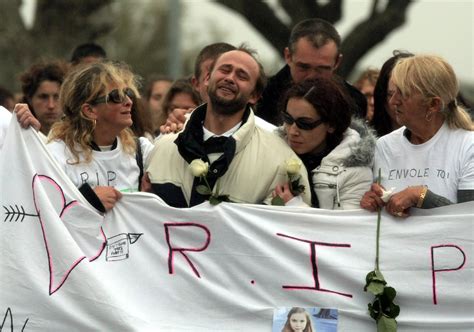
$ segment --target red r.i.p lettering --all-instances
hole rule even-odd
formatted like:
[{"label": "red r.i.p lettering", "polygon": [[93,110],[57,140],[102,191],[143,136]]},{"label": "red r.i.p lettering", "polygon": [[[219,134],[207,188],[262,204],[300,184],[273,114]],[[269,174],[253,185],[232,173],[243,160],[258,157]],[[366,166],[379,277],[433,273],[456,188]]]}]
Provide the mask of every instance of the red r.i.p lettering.
[{"label": "red r.i.p lettering", "polygon": [[322,288],[319,280],[319,276],[317,258],[316,245],[322,246],[335,247],[344,247],[349,248],[352,246],[349,244],[327,243],[308,240],[294,237],[279,233],[276,235],[279,236],[291,239],[302,242],[308,243],[310,247],[310,260],[312,268],[312,275],[314,282],[314,286],[301,286],[285,285],[281,288],[294,290],[301,289],[332,293],[351,298],[353,297],[351,294],[330,290]]},{"label": "red r.i.p lettering", "polygon": [[[432,278],[433,300],[433,304],[437,305],[436,281],[436,273],[443,272],[450,272],[460,270],[465,264],[466,260],[466,256],[464,252],[461,248],[456,245],[450,244],[445,244],[441,245],[431,246],[431,262]],[[462,262],[459,266],[450,268],[445,268],[435,269],[435,251],[440,251],[442,248],[454,248],[461,253],[462,257]],[[448,255],[452,257],[452,253]]]},{"label": "red r.i.p lettering", "polygon": [[[168,265],[169,270],[169,274],[174,274],[174,268],[173,263],[174,253],[176,252],[180,253],[186,260],[190,266],[197,277],[199,278],[201,277],[199,272],[193,263],[186,254],[185,251],[197,252],[204,251],[208,246],[210,242],[211,238],[211,234],[209,230],[204,226],[196,223],[164,223],[165,230],[165,234],[167,243],[169,248]],[[189,232],[195,233],[197,228],[204,231],[206,237],[204,243],[201,247],[187,247],[173,246],[171,243],[171,235],[172,229],[181,228],[186,227],[190,228]]]}]

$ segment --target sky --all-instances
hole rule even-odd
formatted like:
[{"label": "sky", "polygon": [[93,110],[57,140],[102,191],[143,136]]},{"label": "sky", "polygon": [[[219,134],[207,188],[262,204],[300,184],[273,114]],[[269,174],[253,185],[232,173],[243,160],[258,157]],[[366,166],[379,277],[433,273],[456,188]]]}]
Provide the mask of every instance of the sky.
[{"label": "sky", "polygon": [[[403,49],[415,53],[437,54],[445,58],[454,68],[459,80],[474,84],[474,0],[418,0],[409,7],[406,25],[392,33],[388,38],[364,57],[358,65],[363,69],[370,66],[380,68],[385,61],[391,56],[394,49]],[[206,37],[206,29],[212,33],[217,28],[228,41],[233,44],[248,42],[251,47],[256,48],[263,62],[270,63],[277,61],[279,56],[277,52],[252,28],[240,17],[209,1],[201,0],[183,0],[186,9],[184,11],[186,17],[183,21],[183,30],[187,33],[194,34],[193,41],[199,42]],[[343,19],[335,25],[342,38],[364,17],[368,14],[371,1],[353,0],[345,0],[343,11]],[[207,20],[212,20],[218,23],[207,27],[203,24],[195,24]]]},{"label": "sky", "polygon": [[[413,53],[423,53],[436,54],[445,58],[453,67],[459,79],[464,82],[474,85],[474,0],[416,0],[409,8],[406,24],[394,32],[383,42],[364,57],[359,64],[361,70],[370,67],[380,67],[391,56],[393,49],[400,49],[407,50]],[[183,37],[182,44],[183,49],[200,48],[209,43],[223,40],[236,45],[245,42],[257,50],[268,74],[272,74],[282,64],[280,56],[283,50],[275,50],[243,18],[209,0],[182,0],[183,6],[182,33]],[[361,0],[345,0],[343,10],[343,19],[335,25],[337,29],[343,38],[357,22],[368,14],[371,1]],[[22,15],[31,20],[35,0],[23,0],[24,6]],[[217,40],[209,40],[210,36],[216,36],[216,32],[221,37]],[[138,3],[150,0],[125,0]],[[276,0],[267,0],[275,4]]]}]

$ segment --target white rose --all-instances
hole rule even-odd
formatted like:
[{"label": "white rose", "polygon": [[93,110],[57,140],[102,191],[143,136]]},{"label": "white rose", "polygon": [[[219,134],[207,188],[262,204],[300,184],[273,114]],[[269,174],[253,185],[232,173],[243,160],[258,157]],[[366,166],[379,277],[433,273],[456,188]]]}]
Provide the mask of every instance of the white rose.
[{"label": "white rose", "polygon": [[382,194],[381,198],[385,204],[386,203],[390,200],[391,197],[394,193],[395,187],[393,187],[388,190],[386,190],[382,189]]},{"label": "white rose", "polygon": [[193,176],[198,177],[206,176],[206,175],[208,171],[209,165],[208,163],[203,161],[200,159],[194,159],[189,166],[190,169]]},{"label": "white rose", "polygon": [[287,160],[286,161],[286,170],[289,175],[295,175],[299,173],[301,169],[302,162],[298,159],[292,158]]}]

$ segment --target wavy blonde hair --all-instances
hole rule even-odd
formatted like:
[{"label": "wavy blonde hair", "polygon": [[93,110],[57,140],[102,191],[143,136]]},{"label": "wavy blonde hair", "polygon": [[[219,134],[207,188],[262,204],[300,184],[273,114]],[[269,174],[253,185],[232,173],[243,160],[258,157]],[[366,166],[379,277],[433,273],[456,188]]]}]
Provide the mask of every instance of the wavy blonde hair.
[{"label": "wavy blonde hair", "polygon": [[416,56],[400,59],[393,69],[391,78],[394,84],[399,88],[401,93],[404,98],[408,97],[412,94],[417,92],[421,94],[427,103],[432,97],[439,97],[442,102],[441,114],[445,116],[447,122],[450,128],[458,128],[473,131],[474,127],[473,123],[468,113],[458,105],[456,99],[459,92],[459,87],[457,79],[453,69],[443,58],[433,55],[414,55]]},{"label": "wavy blonde hair", "polygon": [[[56,140],[63,140],[74,156],[73,160],[67,162],[71,164],[76,164],[80,162],[80,154],[83,153],[86,164],[92,160],[92,150],[91,145],[95,128],[95,121],[85,116],[81,110],[82,106],[105,94],[108,86],[113,85],[125,86],[133,90],[138,97],[138,77],[134,75],[126,64],[118,62],[107,61],[103,61],[84,66],[79,67],[68,74],[61,87],[60,96],[60,103],[65,115],[64,119],[53,126],[49,135],[49,141]],[[120,132],[119,137],[125,152],[134,154],[136,150],[136,143],[132,132],[128,127]]]}]

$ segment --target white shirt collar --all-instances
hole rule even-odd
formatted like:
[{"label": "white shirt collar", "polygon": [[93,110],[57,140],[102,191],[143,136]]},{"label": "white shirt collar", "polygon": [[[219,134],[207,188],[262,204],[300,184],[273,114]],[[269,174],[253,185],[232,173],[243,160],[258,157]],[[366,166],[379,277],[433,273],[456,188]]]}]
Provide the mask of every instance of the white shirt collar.
[{"label": "white shirt collar", "polygon": [[242,123],[242,121],[224,133],[220,135],[217,135],[208,130],[203,126],[203,141],[205,141],[210,138],[216,136],[214,137],[226,136],[224,137],[229,137],[231,136],[238,130]]}]

